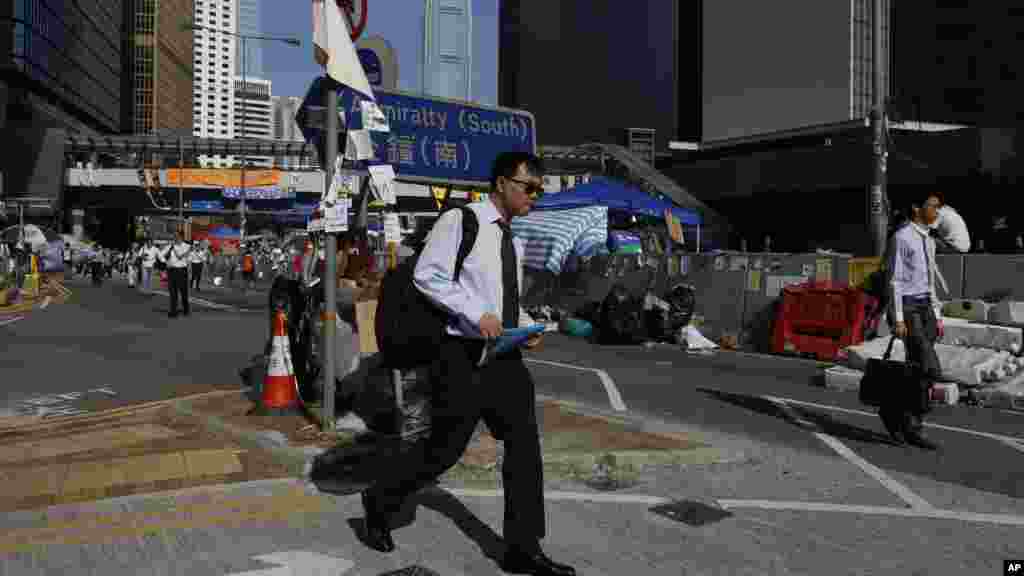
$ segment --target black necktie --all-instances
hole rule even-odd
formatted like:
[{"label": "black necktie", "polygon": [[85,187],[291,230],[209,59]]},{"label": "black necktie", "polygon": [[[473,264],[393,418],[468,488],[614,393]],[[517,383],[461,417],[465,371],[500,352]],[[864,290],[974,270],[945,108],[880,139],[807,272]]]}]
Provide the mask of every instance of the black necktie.
[{"label": "black necktie", "polygon": [[503,276],[502,274],[503,290],[503,327],[508,328],[518,328],[519,315],[518,284],[517,261],[510,226],[502,222],[498,222],[503,232],[501,253]]},{"label": "black necktie", "polygon": [[929,250],[927,242],[927,237],[922,237],[922,240],[926,265],[926,272],[928,280],[928,284],[929,292],[930,293],[932,287],[931,264]]}]

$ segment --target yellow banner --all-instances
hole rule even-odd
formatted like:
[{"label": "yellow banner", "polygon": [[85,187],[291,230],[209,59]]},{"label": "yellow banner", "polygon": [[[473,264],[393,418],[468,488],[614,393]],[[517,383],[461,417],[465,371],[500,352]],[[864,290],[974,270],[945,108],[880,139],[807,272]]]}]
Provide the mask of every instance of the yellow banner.
[{"label": "yellow banner", "polygon": [[[237,188],[242,187],[242,171],[238,169],[167,169],[167,180],[168,186],[199,186],[217,188]],[[262,187],[279,185],[281,178],[281,170],[252,170],[245,170],[245,187]]]}]

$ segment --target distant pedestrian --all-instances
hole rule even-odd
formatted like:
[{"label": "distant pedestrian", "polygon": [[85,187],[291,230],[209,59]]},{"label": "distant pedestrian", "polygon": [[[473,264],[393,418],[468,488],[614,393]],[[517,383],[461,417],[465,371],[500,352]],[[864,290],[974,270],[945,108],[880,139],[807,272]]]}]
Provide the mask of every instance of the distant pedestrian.
[{"label": "distant pedestrian", "polygon": [[178,314],[178,302],[180,297],[183,312],[186,317],[190,315],[188,271],[190,247],[184,240],[183,235],[179,230],[176,234],[176,240],[163,253],[163,257],[166,262],[170,295],[170,305],[169,318],[175,318]]},{"label": "distant pedestrian", "polygon": [[71,279],[73,274],[73,266],[72,249],[71,244],[66,242],[64,245],[63,253],[64,273],[65,282]]},{"label": "distant pedestrian", "polygon": [[141,267],[142,272],[140,289],[148,293],[152,291],[152,279],[154,270],[158,256],[158,250],[153,244],[151,240],[147,240],[140,253]]},{"label": "distant pedestrian", "polygon": [[242,259],[242,273],[245,290],[250,290],[254,288],[255,268],[255,259],[250,249],[247,249]]},{"label": "distant pedestrian", "polygon": [[194,242],[191,252],[189,256],[191,267],[191,284],[193,289],[198,292],[200,291],[200,283],[202,276],[204,267],[209,258],[209,249],[201,242]]}]

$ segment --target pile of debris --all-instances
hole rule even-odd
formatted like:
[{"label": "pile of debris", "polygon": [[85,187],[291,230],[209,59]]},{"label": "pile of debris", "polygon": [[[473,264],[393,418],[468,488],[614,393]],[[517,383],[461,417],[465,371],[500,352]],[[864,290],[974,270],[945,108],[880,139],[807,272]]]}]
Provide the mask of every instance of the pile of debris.
[{"label": "pile of debris", "polygon": [[[936,387],[934,401],[950,404],[961,402],[1019,410],[1024,410],[1024,329],[1024,303],[1006,301],[993,305],[978,301],[961,300],[944,304],[943,309],[944,334],[935,347],[942,369],[945,382]],[[884,335],[874,339],[846,349],[846,365],[829,368],[825,372],[826,387],[851,390],[857,389],[869,358],[882,358],[891,336]],[[891,360],[905,361],[905,352],[902,341],[897,340],[892,349]]]}]

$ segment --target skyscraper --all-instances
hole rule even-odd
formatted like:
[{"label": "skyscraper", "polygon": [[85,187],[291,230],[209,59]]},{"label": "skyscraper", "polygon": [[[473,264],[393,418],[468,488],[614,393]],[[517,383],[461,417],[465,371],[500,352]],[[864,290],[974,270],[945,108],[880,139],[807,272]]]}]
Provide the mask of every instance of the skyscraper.
[{"label": "skyscraper", "polygon": [[158,130],[191,130],[193,125],[193,106],[191,97],[193,85],[193,34],[180,23],[186,21],[193,9],[191,0],[163,0],[158,3],[147,0],[128,0],[129,17],[127,21],[128,49],[125,53],[126,66],[123,80],[124,92],[122,122],[125,133],[148,134]]},{"label": "skyscraper", "polygon": [[[235,138],[235,99],[234,82],[237,51],[237,38],[229,33],[236,33],[238,0],[195,0],[194,22],[205,29],[194,31],[193,130],[194,135],[209,138]],[[235,159],[216,156],[212,157],[200,156],[201,164],[219,167],[231,165]]]},{"label": "skyscraper", "polygon": [[425,0],[424,16],[422,78],[421,86],[424,93],[435,96],[463,100],[472,100],[472,0]]},{"label": "skyscraper", "polygon": [[[273,122],[273,139],[278,140],[284,140],[298,142],[304,141],[304,137],[298,124],[294,118],[301,106],[303,99],[299,97],[289,96],[271,96]],[[281,168],[304,169],[312,168],[316,164],[315,157],[303,158],[280,157],[275,159],[275,164]]]},{"label": "skyscraper", "polygon": [[[235,134],[237,138],[256,139],[271,139],[273,135],[273,119],[271,99],[272,84],[269,80],[247,77],[244,82],[241,77],[235,77],[234,82],[235,104]],[[249,166],[271,167],[273,163],[273,158],[266,156],[245,156]]]},{"label": "skyscraper", "polygon": [[[238,33],[245,35],[257,35],[263,32],[261,22],[259,0],[238,0]],[[236,74],[240,76],[257,77],[263,77],[262,54],[262,48],[258,41],[247,42],[245,49],[245,54],[240,56],[236,65]],[[243,73],[242,67],[243,62],[246,69]]]}]

